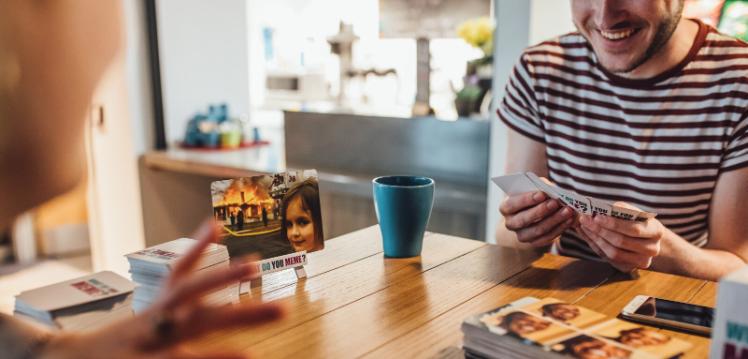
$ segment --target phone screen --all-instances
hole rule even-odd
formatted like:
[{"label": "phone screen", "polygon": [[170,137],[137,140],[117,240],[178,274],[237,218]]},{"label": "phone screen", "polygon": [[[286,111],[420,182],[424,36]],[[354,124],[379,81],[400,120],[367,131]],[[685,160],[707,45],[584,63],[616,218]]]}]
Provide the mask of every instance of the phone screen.
[{"label": "phone screen", "polygon": [[650,297],[634,312],[638,315],[651,316],[661,319],[691,324],[711,328],[713,316],[713,308],[661,299]]}]

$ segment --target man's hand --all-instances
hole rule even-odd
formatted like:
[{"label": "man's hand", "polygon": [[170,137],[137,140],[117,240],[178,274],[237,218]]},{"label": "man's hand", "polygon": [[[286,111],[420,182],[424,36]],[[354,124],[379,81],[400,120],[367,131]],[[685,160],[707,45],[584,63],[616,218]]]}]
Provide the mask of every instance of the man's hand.
[{"label": "man's hand", "polygon": [[[596,216],[580,215],[580,223],[579,234],[598,255],[607,260],[615,267],[624,272],[630,272],[638,268],[645,269],[650,267],[654,258],[660,253],[661,240],[666,231],[665,227],[656,218],[651,218],[644,222],[624,220],[602,215]],[[640,210],[628,204],[619,202],[614,205],[636,210]]]},{"label": "man's hand", "polygon": [[571,208],[563,207],[556,199],[550,199],[544,192],[529,192],[506,197],[500,206],[500,212],[504,216],[506,228],[516,233],[518,240],[522,243],[526,243],[536,248],[544,247],[550,245],[561,233],[572,225],[574,221],[574,212]]}]

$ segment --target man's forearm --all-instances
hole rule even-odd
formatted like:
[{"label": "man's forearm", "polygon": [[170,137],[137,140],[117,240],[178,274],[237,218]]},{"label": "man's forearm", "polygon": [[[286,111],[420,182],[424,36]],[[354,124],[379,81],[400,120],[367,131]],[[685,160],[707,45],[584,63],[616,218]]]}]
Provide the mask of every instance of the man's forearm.
[{"label": "man's forearm", "polygon": [[681,237],[669,230],[662,242],[661,253],[654,259],[652,269],[658,271],[682,275],[691,277],[716,281],[725,275],[733,271],[746,265],[746,263],[738,256],[726,250],[703,248],[696,247]]}]

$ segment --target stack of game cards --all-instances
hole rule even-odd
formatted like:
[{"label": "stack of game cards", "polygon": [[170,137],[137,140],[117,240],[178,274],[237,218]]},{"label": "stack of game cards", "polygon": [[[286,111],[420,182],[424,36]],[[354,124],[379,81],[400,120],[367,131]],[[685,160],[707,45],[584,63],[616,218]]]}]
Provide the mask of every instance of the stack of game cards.
[{"label": "stack of game cards", "polygon": [[134,284],[128,280],[110,271],[105,271],[23,292],[16,297],[14,315],[52,328],[71,330],[86,330],[95,329],[116,320],[132,316],[131,304],[133,295]]},{"label": "stack of game cards", "polygon": [[568,303],[552,298],[539,299],[531,297],[526,297],[500,308],[470,317],[463,322],[462,329],[464,336],[463,348],[467,357],[492,358],[648,358],[656,359],[677,357],[692,347],[692,345],[665,332],[638,324],[609,318],[602,314],[577,305]]},{"label": "stack of game cards", "polygon": [[606,215],[620,219],[636,221],[645,221],[656,216],[656,214],[643,211],[638,211],[614,205],[608,202],[599,199],[587,197],[566,190],[542,180],[533,172],[526,172],[492,178],[492,181],[502,189],[507,195],[515,195],[526,192],[542,191],[551,198],[559,200],[579,213],[589,215]]},{"label": "stack of game cards", "polygon": [[[181,238],[172,241],[148,248],[126,255],[130,265],[130,271],[132,280],[139,285],[135,290],[133,308],[136,313],[141,312],[153,303],[159,296],[164,279],[169,275],[174,264],[196,244],[195,240],[187,238]],[[226,246],[218,244],[211,243],[204,251],[194,270],[203,273],[223,269],[229,267],[229,256]],[[220,289],[208,295],[204,299],[208,304],[219,305],[239,302],[239,282]]]}]

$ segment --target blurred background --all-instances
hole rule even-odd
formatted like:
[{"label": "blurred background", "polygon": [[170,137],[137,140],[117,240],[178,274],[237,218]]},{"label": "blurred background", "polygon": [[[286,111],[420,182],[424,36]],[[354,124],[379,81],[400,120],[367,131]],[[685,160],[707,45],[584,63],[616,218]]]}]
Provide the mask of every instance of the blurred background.
[{"label": "blurred background", "polygon": [[[18,291],[70,278],[95,270],[110,269],[126,275],[127,266],[123,254],[189,234],[211,211],[211,181],[296,169],[316,168],[319,172],[325,237],[330,238],[377,223],[371,198],[371,178],[387,174],[416,174],[435,178],[437,191],[429,230],[490,242],[498,219],[499,192],[488,184],[489,177],[503,174],[506,133],[493,114],[509,73],[524,47],[573,30],[568,0],[273,0],[123,0],[126,45],[91,100],[87,131],[88,163],[86,179],[78,188],[21,216],[11,228],[0,228],[0,311],[9,312]],[[748,1],[686,0],[686,17],[696,17],[728,33],[748,40]]]}]

